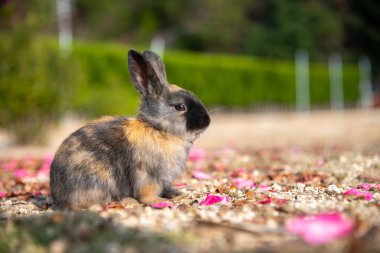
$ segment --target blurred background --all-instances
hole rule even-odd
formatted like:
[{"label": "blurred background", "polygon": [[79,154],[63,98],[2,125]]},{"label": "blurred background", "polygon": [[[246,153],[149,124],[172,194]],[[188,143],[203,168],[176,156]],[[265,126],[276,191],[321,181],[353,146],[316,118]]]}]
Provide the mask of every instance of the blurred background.
[{"label": "blurred background", "polygon": [[[68,123],[62,119],[79,117],[87,119],[104,115],[135,115],[139,102],[139,96],[130,83],[126,59],[127,51],[131,48],[142,50],[151,49],[162,56],[166,65],[169,81],[192,91],[214,112],[227,114],[231,112],[268,112],[272,113],[299,112],[308,115],[308,111],[323,110],[309,125],[317,125],[327,118],[334,121],[338,112],[355,110],[355,113],[341,122],[347,131],[352,130],[351,120],[362,120],[375,132],[378,121],[371,121],[378,111],[369,109],[379,106],[380,74],[380,2],[376,0],[309,0],[305,1],[279,0],[234,1],[224,0],[159,0],[126,0],[112,1],[90,0],[0,0],[0,146],[4,148],[12,144],[46,143],[46,130]],[[218,116],[223,127],[216,131],[252,131],[253,122],[245,122],[245,128],[234,128],[223,123],[227,116]],[[235,123],[247,117],[236,115],[228,121]],[[276,116],[271,123],[281,122],[286,125],[290,121],[282,121]],[[265,129],[266,121],[259,119],[261,129]],[[325,131],[331,125],[329,120],[325,125]],[[219,138],[211,131],[210,138]],[[70,129],[80,125],[73,123]]]}]

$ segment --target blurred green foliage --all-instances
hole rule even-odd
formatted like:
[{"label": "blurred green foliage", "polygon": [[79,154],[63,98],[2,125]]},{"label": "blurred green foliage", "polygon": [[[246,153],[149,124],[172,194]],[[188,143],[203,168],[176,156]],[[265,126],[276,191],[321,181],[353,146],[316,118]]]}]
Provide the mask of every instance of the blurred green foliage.
[{"label": "blurred green foliage", "polygon": [[124,115],[130,115],[134,114],[139,103],[139,99],[138,94],[130,83],[128,71],[126,52],[126,48],[120,45],[109,43],[76,42],[74,47],[73,56],[78,64],[78,67],[81,74],[81,78],[79,83],[73,83],[73,91],[72,110],[84,115],[91,116],[97,116],[109,114]]},{"label": "blurred green foliage", "polygon": [[[295,91],[295,69],[293,61],[260,59],[251,57],[216,54],[204,54],[181,51],[168,51],[164,58],[169,81],[192,91],[208,106],[221,106],[227,108],[245,108],[260,105],[283,105],[291,107],[295,107],[296,96]],[[76,85],[74,104],[76,110],[84,112],[88,115],[97,116],[107,114],[132,114],[136,111],[138,104],[138,94],[130,83],[126,59],[127,47],[120,44],[108,43],[81,42],[75,45],[74,56],[80,64],[81,71],[87,77],[86,84],[80,84]],[[311,104],[315,106],[322,105],[328,105],[330,101],[329,92],[329,76],[327,64],[311,63],[310,68]],[[346,104],[355,104],[359,97],[359,77],[358,66],[347,64],[344,67],[344,91]]]},{"label": "blurred green foliage", "polygon": [[283,0],[257,0],[253,1],[245,0],[234,1],[226,0],[159,0],[134,0],[109,2],[100,0],[73,0],[75,15],[75,37],[87,39],[121,41],[128,44],[148,44],[154,36],[164,38],[168,48],[182,50],[251,55],[258,57],[293,60],[296,50],[301,49],[308,51],[311,61],[327,61],[329,54],[338,53],[342,55],[344,62],[356,62],[363,54],[371,58],[374,90],[380,90],[380,12],[380,0],[307,0],[303,1]]},{"label": "blurred green foliage", "polygon": [[105,1],[99,0],[73,0],[75,12],[75,26],[76,36],[81,38],[101,40],[119,40],[129,43],[139,44],[148,42],[155,36],[164,37],[169,47],[178,49],[246,54],[251,54],[256,56],[282,58],[286,59],[293,58],[297,49],[303,49],[309,52],[312,60],[326,60],[328,55],[334,52],[342,53],[347,59],[354,60],[361,54],[366,54],[375,59],[380,59],[380,51],[376,47],[380,42],[379,28],[380,4],[378,0],[307,0],[303,1],[283,0],[257,0],[253,1],[245,0],[234,1],[226,0],[162,0],[158,1],[152,0]]},{"label": "blurred green foliage", "polygon": [[[35,141],[42,142],[44,137],[43,133],[46,126],[57,121],[60,117],[68,101],[71,87],[71,82],[70,78],[74,69],[68,58],[64,59],[59,56],[57,45],[46,40],[39,39],[36,32],[45,21],[49,19],[50,10],[53,6],[40,0],[32,0],[28,2],[28,7],[38,10],[40,14],[19,9],[14,15],[2,15],[2,21],[9,23],[0,33],[0,126],[7,128],[14,134],[15,142],[20,144]],[[6,9],[1,9],[5,13],[12,13],[12,8],[17,8],[17,1],[9,4]],[[23,23],[12,21],[15,19],[22,19]]]}]

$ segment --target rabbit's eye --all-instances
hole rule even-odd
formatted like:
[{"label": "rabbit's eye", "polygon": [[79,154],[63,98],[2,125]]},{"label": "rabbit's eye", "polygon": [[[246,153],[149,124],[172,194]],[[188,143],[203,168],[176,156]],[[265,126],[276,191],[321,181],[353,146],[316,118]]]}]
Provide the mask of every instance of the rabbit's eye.
[{"label": "rabbit's eye", "polygon": [[187,110],[185,105],[183,104],[178,104],[174,105],[174,106],[177,111],[186,111]]}]

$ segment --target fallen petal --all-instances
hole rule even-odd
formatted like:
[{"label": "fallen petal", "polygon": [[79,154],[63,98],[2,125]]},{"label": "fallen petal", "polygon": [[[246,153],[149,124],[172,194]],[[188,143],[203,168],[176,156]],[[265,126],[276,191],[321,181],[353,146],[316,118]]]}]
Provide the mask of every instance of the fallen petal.
[{"label": "fallen petal", "polygon": [[168,202],[160,202],[156,203],[150,204],[152,205],[150,206],[156,209],[160,209],[168,207],[174,207],[174,205],[172,203]]},{"label": "fallen petal", "polygon": [[259,193],[269,191],[273,190],[271,189],[273,188],[264,184],[261,184],[256,187],[256,192]]},{"label": "fallen petal", "polygon": [[44,161],[44,165],[48,167],[50,167],[51,164],[54,158],[54,156],[50,154],[46,155],[45,154]]},{"label": "fallen petal", "polygon": [[286,199],[280,198],[275,198],[274,201],[277,205],[283,205],[287,203],[288,201]]},{"label": "fallen petal", "polygon": [[29,176],[29,172],[27,170],[23,169],[18,169],[13,172],[13,173],[16,178],[22,178],[28,176]]},{"label": "fallen petal", "polygon": [[220,171],[224,171],[226,169],[226,165],[224,163],[217,161],[213,164],[215,169],[215,170]]},{"label": "fallen petal", "polygon": [[230,173],[231,175],[231,177],[240,177],[247,178],[248,176],[247,170],[244,168],[238,168],[234,170]]},{"label": "fallen petal", "polygon": [[178,189],[180,188],[184,188],[188,185],[185,183],[176,183],[175,182],[174,187]]},{"label": "fallen petal", "polygon": [[234,177],[233,182],[239,189],[250,188],[248,189],[253,189],[255,186],[254,182],[251,180],[249,180],[241,178],[235,178]]},{"label": "fallen petal", "polygon": [[357,186],[357,188],[359,188],[363,189],[367,191],[369,191],[373,189],[380,191],[380,184],[370,183],[364,183]]},{"label": "fallen petal", "polygon": [[32,194],[35,196],[42,196],[43,195],[41,191],[37,191]]},{"label": "fallen petal", "polygon": [[272,202],[272,198],[268,196],[267,196],[263,199],[258,201],[257,203],[262,204],[268,204]]},{"label": "fallen petal", "polygon": [[198,148],[192,148],[190,152],[188,158],[191,161],[200,162],[198,161],[203,161],[205,159],[206,155],[206,151],[204,149]]},{"label": "fallen petal", "polygon": [[5,192],[0,191],[0,198],[3,198],[7,196],[7,193]]},{"label": "fallen petal", "polygon": [[204,172],[199,170],[195,170],[192,175],[194,178],[199,179],[210,179],[212,178],[211,175],[208,174]]},{"label": "fallen petal", "polygon": [[210,205],[218,203],[226,203],[230,202],[230,200],[228,196],[221,196],[217,195],[207,194],[206,198],[198,204],[201,205]]},{"label": "fallen petal", "polygon": [[323,213],[315,215],[309,216],[303,216],[294,218],[286,222],[286,229],[291,233],[300,235],[303,239],[307,243],[315,245],[324,244],[339,238],[344,237],[350,235],[353,231],[354,227],[354,223],[350,220],[339,213],[335,212],[336,213]]},{"label": "fallen petal", "polygon": [[317,162],[316,166],[318,167],[322,167],[325,163],[325,160],[323,159],[319,159]]},{"label": "fallen petal", "polygon": [[4,164],[2,166],[4,170],[9,171],[16,169],[19,164],[20,163],[16,160],[13,159]]},{"label": "fallen petal", "polygon": [[343,193],[343,195],[347,196],[348,195],[358,196],[356,197],[360,198],[365,198],[363,199],[370,201],[368,200],[372,200],[373,196],[373,194],[361,191],[355,188],[351,188],[351,189]]}]

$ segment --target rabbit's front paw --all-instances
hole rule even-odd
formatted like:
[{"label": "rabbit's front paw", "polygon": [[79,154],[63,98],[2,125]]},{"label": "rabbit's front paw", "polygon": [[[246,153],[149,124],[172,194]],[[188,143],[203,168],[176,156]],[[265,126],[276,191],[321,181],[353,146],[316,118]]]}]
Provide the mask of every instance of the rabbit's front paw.
[{"label": "rabbit's front paw", "polygon": [[136,199],[128,197],[125,198],[120,201],[120,204],[125,208],[138,206],[139,204],[139,203]]},{"label": "rabbit's front paw", "polygon": [[144,204],[149,205],[155,204],[163,202],[165,203],[172,204],[168,199],[159,197],[161,191],[161,187],[157,184],[153,183],[149,183],[140,188],[139,201]]}]

